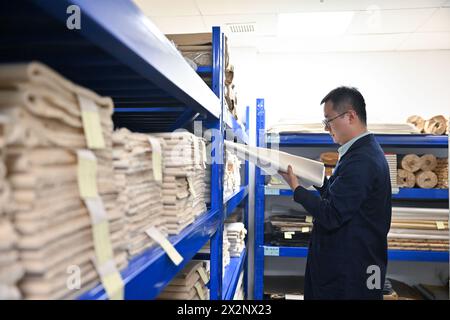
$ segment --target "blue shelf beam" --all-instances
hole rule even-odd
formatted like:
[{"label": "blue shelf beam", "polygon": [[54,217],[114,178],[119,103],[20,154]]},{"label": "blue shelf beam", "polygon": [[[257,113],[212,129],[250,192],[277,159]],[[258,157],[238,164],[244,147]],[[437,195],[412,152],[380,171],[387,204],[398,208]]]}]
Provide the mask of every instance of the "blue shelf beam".
[{"label": "blue shelf beam", "polygon": [[[449,189],[432,189],[410,188],[399,188],[399,193],[392,193],[392,199],[399,200],[449,200]],[[265,190],[265,195],[286,196],[293,196],[293,191],[289,189],[282,189],[267,187],[266,185]],[[318,194],[317,190],[311,190],[311,192]]]},{"label": "blue shelf beam", "polygon": [[[138,299],[154,299],[160,294],[165,287],[205,244],[216,231],[220,223],[220,215],[218,210],[211,210],[200,217],[192,224],[185,229],[178,235],[169,238],[169,240],[183,257],[183,261],[178,267],[173,263],[162,248],[159,247],[150,249],[139,256],[130,261],[128,267],[124,270],[121,273],[125,286],[125,299],[129,299],[133,300]],[[102,285],[101,284],[81,295],[78,299],[85,300],[104,300],[108,298]]]},{"label": "blue shelf beam", "polygon": [[[438,262],[449,263],[449,252],[445,251],[422,251],[400,250],[388,250],[388,261],[405,261],[428,262]],[[261,246],[260,250],[264,251],[263,252],[264,256],[278,256],[283,257],[306,258],[308,254],[308,248],[304,247],[287,247],[265,246]]]},{"label": "blue shelf beam", "polygon": [[[202,79],[179,54],[175,48],[147,17],[140,11],[132,1],[124,0],[111,1],[105,0],[92,1],[88,0],[25,0],[13,2],[1,2],[0,7],[2,25],[8,26],[8,36],[4,38],[0,46],[0,62],[41,61],[75,82],[91,89],[102,95],[112,97],[116,107],[123,108],[177,107],[173,111],[165,110],[172,116],[149,119],[145,118],[141,119],[141,131],[153,132],[158,131],[168,131],[184,113],[177,108],[191,109],[201,114],[208,115],[218,120],[221,113],[221,102]],[[78,5],[81,13],[81,29],[72,31],[65,26],[69,15],[66,11],[70,5]],[[132,120],[122,111],[117,110],[114,119],[116,125],[134,130],[133,122],[140,118],[139,114]],[[157,110],[146,110],[153,115]]]},{"label": "blue shelf beam", "polygon": [[198,66],[196,71],[198,72],[196,73],[203,74],[211,74],[213,71],[213,66]]},{"label": "blue shelf beam", "polygon": [[[401,135],[397,134],[377,134],[375,136],[377,141],[384,147],[396,147],[427,148],[448,148],[448,137],[444,135],[440,136],[423,134],[405,134]],[[338,145],[334,143],[330,135],[325,133],[300,133],[296,134],[279,134],[281,135],[267,134],[267,140],[268,144],[273,143],[277,143],[281,146],[291,147],[304,146],[316,147],[329,146],[338,147]]]},{"label": "blue shelf beam", "polygon": [[247,254],[247,249],[245,248],[242,253],[240,257],[234,257],[230,258],[230,263],[225,269],[223,281],[223,292],[222,294],[223,300],[232,300],[236,291],[239,278],[242,271],[244,267]]},{"label": "blue shelf beam", "polygon": [[232,214],[235,210],[243,201],[247,199],[248,191],[248,186],[241,186],[240,190],[226,199],[224,202],[224,206],[226,207],[225,213],[226,211],[226,217],[227,217]]}]

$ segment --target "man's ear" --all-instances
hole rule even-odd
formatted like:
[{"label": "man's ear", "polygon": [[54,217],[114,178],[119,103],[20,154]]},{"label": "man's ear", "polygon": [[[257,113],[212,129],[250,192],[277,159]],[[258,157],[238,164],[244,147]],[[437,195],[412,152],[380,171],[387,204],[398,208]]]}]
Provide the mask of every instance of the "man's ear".
[{"label": "man's ear", "polygon": [[348,115],[349,113],[349,119],[352,124],[357,118],[356,112],[352,109],[350,109]]}]

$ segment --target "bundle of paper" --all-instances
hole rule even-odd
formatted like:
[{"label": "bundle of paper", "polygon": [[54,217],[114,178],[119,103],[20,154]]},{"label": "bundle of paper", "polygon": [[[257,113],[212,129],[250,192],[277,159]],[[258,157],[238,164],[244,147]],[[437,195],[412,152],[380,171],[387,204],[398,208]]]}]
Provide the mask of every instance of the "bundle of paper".
[{"label": "bundle of paper", "polygon": [[437,188],[442,189],[447,189],[449,188],[448,181],[449,176],[448,167],[448,158],[438,158],[436,167],[434,171],[436,174],[438,179]]},{"label": "bundle of paper", "polygon": [[7,121],[4,117],[0,116],[0,300],[13,300],[21,298],[21,294],[17,287],[17,283],[23,275],[24,271],[19,259],[19,253],[16,246],[17,244],[17,236],[10,219],[10,191],[8,182],[6,179],[6,167],[4,163],[5,147],[5,143],[4,134]]},{"label": "bundle of paper", "polygon": [[[112,122],[111,117],[113,106],[111,99],[100,97],[93,92],[72,83],[47,67],[37,63],[0,65],[0,113],[9,117],[11,124],[6,133],[8,179],[10,183],[13,197],[14,225],[19,234],[18,244],[21,260],[27,273],[19,285],[26,299],[60,299],[73,297],[98,282],[99,277],[92,260],[95,256],[91,216],[81,197],[82,184],[77,180],[79,176],[89,176],[96,181],[95,192],[99,197],[109,222],[109,230],[105,237],[109,235],[117,266],[122,267],[126,266],[126,255],[124,251],[124,216],[116,205],[118,192],[115,186],[112,158]],[[90,164],[95,164],[86,171],[77,156],[77,149],[94,149]],[[68,286],[69,270],[79,270],[81,277],[79,285]]]},{"label": "bundle of paper", "polygon": [[241,163],[238,157],[226,149],[226,154],[224,172],[224,199],[230,196],[236,192],[239,191],[241,183],[240,168]]},{"label": "bundle of paper", "polygon": [[245,238],[247,231],[243,223],[238,222],[236,223],[229,223],[225,224],[225,229],[227,239],[230,244],[229,248],[230,256],[233,257],[240,257],[241,253],[245,248]]},{"label": "bundle of paper", "polygon": [[392,188],[396,188],[398,187],[397,184],[397,155],[395,154],[386,153],[385,156],[388,163],[390,175],[391,185]]},{"label": "bundle of paper", "polygon": [[298,156],[295,156],[279,150],[254,147],[228,141],[225,141],[225,145],[228,150],[235,153],[240,159],[251,161],[271,175],[275,174],[279,171],[287,172],[289,164],[291,166],[295,175],[300,178],[300,184],[306,188],[314,185],[320,188],[323,184],[325,173],[325,168],[323,163]]},{"label": "bundle of paper", "polygon": [[272,245],[279,246],[308,246],[313,226],[312,217],[305,214],[297,213],[290,215],[286,213],[286,214],[271,215],[265,225],[265,242]]},{"label": "bundle of paper", "polygon": [[192,260],[184,267],[157,298],[159,300],[209,300],[209,290],[207,286],[210,277],[202,261],[198,261]]},{"label": "bundle of paper", "polygon": [[163,191],[162,189],[164,212],[164,216],[166,220],[166,226],[169,234],[177,234],[194,221],[202,213],[206,212],[205,195],[205,189],[206,149],[204,141],[190,133],[186,132],[175,132],[173,133],[157,133],[155,136],[164,140],[163,157],[165,165],[165,169],[163,173]]},{"label": "bundle of paper", "polygon": [[414,250],[447,251],[449,247],[448,230],[448,209],[418,208],[393,207],[392,212],[392,217],[391,228],[388,237],[389,248],[393,249]]},{"label": "bundle of paper", "polygon": [[[296,122],[292,121],[283,121],[279,123],[274,125],[266,131],[269,133],[326,133],[323,124],[319,123],[306,123]],[[409,123],[369,123],[367,127],[370,132],[376,134],[418,134],[421,132],[415,126]]]},{"label": "bundle of paper", "polygon": [[113,133],[114,150],[113,148],[115,176],[120,193],[118,200],[118,207],[125,212],[127,228],[126,239],[127,252],[130,259],[139,254],[146,249],[156,244],[145,232],[148,228],[152,226],[156,228],[166,235],[162,195],[162,173],[164,170],[164,164],[162,160],[162,146],[163,140],[146,134],[129,132],[131,131],[123,128]]}]

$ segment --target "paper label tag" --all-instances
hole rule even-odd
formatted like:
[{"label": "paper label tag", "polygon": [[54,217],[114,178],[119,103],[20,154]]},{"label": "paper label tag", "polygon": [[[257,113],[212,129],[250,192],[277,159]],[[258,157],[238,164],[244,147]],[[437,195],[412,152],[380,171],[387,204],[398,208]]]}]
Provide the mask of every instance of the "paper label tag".
[{"label": "paper label tag", "polygon": [[190,193],[191,193],[191,194],[195,199],[197,196],[196,192],[195,190],[193,181],[191,176],[188,176],[187,179],[188,184]]},{"label": "paper label tag", "polygon": [[156,242],[160,245],[167,254],[174,264],[178,266],[183,260],[183,258],[178,252],[175,248],[168,240],[159,230],[154,227],[151,227],[146,230],[146,234]]},{"label": "paper label tag", "polygon": [[96,259],[99,266],[103,265],[105,263],[113,258],[113,252],[110,240],[109,227],[108,221],[103,221],[103,222],[96,224],[92,226],[93,230],[94,248],[95,246]]},{"label": "paper label tag", "polygon": [[117,269],[114,260],[111,259],[100,266],[98,265],[97,261],[93,261],[97,271],[100,276],[102,283],[107,294],[110,300],[124,300],[124,284],[120,274]]},{"label": "paper label tag", "polygon": [[202,280],[205,285],[209,282],[209,278],[206,273],[204,269],[203,268],[199,268],[197,271],[199,274]]},{"label": "paper label tag", "polygon": [[199,283],[197,282],[194,286],[199,296],[200,300],[205,300],[205,295],[203,289]]},{"label": "paper label tag", "polygon": [[279,248],[277,247],[270,247],[264,246],[264,256],[279,256]]},{"label": "paper label tag", "polygon": [[94,225],[102,222],[107,221],[107,216],[106,211],[104,207],[102,199],[99,197],[95,197],[97,198],[88,198],[84,199],[84,202],[87,208],[90,215],[92,225]]},{"label": "paper label tag", "polygon": [[124,284],[121,276],[119,272],[117,270],[116,272],[109,274],[102,278],[102,283],[108,296],[110,300],[123,300],[124,298]]},{"label": "paper label tag", "polygon": [[100,149],[105,148],[105,143],[102,131],[101,123],[97,105],[92,100],[87,97],[78,94],[78,101],[80,106],[84,131],[87,143],[87,147],[91,149]]},{"label": "paper label tag", "polygon": [[93,152],[89,150],[77,150],[78,161],[77,172],[78,185],[79,191],[81,198],[93,198],[98,196],[97,187],[97,161],[95,156]]},{"label": "paper label tag", "polygon": [[292,232],[284,232],[284,238],[287,239],[292,239],[292,236],[296,233],[294,232],[290,231]]},{"label": "paper label tag", "polygon": [[280,142],[280,135],[278,134],[270,134],[268,137],[269,142],[273,144],[279,144]]},{"label": "paper label tag", "polygon": [[303,295],[289,294],[285,294],[285,299],[288,300],[302,300],[304,299]]},{"label": "paper label tag", "polygon": [[443,221],[436,221],[436,226],[438,230],[442,230],[445,229],[445,225]]},{"label": "paper label tag", "polygon": [[196,165],[200,165],[201,160],[200,158],[199,139],[197,137],[193,137],[193,144],[194,160],[194,164]]},{"label": "paper label tag", "polygon": [[199,142],[201,143],[203,159],[203,168],[206,168],[207,158],[206,149],[206,145],[204,141],[202,140]]},{"label": "paper label tag", "polygon": [[308,227],[302,227],[301,230],[302,233],[308,233],[310,230],[310,228]]},{"label": "paper label tag", "polygon": [[265,194],[268,195],[278,195],[280,194],[279,189],[267,187],[265,187]]},{"label": "paper label tag", "polygon": [[313,221],[313,217],[311,216],[306,216],[306,220],[305,218],[306,223],[312,223]]},{"label": "paper label tag", "polygon": [[156,138],[149,136],[148,139],[150,144],[152,148],[152,160],[153,172],[155,181],[160,182],[162,182],[162,154],[160,141]]}]

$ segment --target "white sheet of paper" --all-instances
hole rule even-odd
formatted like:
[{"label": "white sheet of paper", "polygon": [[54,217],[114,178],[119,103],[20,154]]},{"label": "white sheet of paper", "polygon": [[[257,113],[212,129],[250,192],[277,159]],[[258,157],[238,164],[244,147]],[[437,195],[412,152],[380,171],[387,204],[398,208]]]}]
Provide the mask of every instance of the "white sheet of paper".
[{"label": "white sheet of paper", "polygon": [[300,178],[300,184],[306,188],[313,186],[322,187],[325,174],[325,165],[321,162],[294,155],[281,151],[245,145],[228,141],[225,141],[225,145],[228,150],[237,154],[237,156],[244,160],[249,160],[269,174],[276,174],[278,170],[280,171],[287,172],[288,166],[291,165],[295,175]]}]

